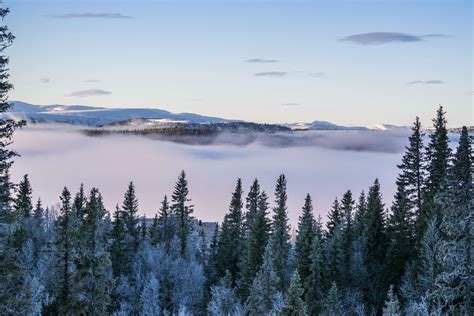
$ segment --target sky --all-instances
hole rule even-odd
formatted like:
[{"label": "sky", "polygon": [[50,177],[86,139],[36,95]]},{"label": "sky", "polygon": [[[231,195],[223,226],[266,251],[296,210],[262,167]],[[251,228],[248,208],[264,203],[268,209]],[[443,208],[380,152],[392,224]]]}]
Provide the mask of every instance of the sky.
[{"label": "sky", "polygon": [[240,1],[236,0],[206,1],[181,0],[169,1],[85,1],[77,0],[47,1],[3,0],[12,13],[4,20],[17,39],[9,49],[11,80],[15,87],[9,99],[39,104],[79,104],[110,107],[149,107],[165,109],[174,112],[190,112],[227,118],[269,123],[302,122],[325,120],[340,124],[368,126],[383,123],[402,125],[410,124],[418,114],[424,125],[429,126],[439,103],[448,111],[449,126],[473,125],[473,4],[470,0],[419,1],[401,0],[293,1]]}]

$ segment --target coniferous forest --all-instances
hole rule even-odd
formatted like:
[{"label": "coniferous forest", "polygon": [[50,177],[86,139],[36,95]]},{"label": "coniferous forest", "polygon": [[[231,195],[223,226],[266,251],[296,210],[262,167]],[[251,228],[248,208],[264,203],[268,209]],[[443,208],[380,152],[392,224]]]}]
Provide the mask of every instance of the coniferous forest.
[{"label": "coniferous forest", "polygon": [[[314,214],[312,197],[308,194],[297,211],[287,209],[287,181],[284,175],[278,176],[273,194],[268,194],[256,178],[248,189],[238,178],[224,219],[211,234],[205,232],[202,222],[193,217],[193,206],[188,193],[188,180],[184,171],[179,175],[170,195],[164,197],[153,219],[140,218],[134,183],[130,184],[114,210],[106,210],[98,187],[85,193],[83,184],[59,192],[60,210],[44,208],[40,200],[32,201],[32,186],[27,175],[18,183],[11,183],[9,169],[18,155],[9,148],[15,130],[25,123],[2,118],[0,126],[0,315],[474,315],[473,261],[474,207],[472,175],[473,167],[472,137],[465,126],[455,147],[451,145],[448,136],[446,113],[440,105],[433,121],[433,129],[426,133],[416,117],[408,145],[398,167],[397,190],[390,205],[383,204],[379,180],[375,179],[365,192],[345,191],[335,201],[324,224],[321,217]],[[14,38],[5,25],[0,30],[0,113],[9,110],[8,93],[12,86],[8,79],[8,59],[4,53]],[[300,213],[295,236],[290,233],[288,211]],[[8,9],[0,9],[0,17],[6,17]]]}]

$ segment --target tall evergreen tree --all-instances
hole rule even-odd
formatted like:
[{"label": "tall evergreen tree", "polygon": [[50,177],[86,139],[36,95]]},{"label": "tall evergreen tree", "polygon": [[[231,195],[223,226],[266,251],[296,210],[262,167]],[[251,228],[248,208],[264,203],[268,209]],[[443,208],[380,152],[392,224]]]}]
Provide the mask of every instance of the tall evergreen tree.
[{"label": "tall evergreen tree", "polygon": [[441,217],[439,206],[435,201],[435,197],[440,191],[444,178],[446,177],[449,166],[449,162],[451,157],[451,150],[449,144],[449,140],[447,126],[447,121],[445,117],[446,113],[441,105],[437,111],[437,116],[433,120],[434,131],[429,136],[430,140],[426,148],[427,164],[427,175],[424,195],[423,200],[423,208],[417,219],[417,224],[418,240],[424,232],[428,223],[433,216],[436,216],[440,221]]},{"label": "tall evergreen tree", "polygon": [[229,212],[225,215],[219,234],[218,244],[217,248],[218,266],[219,275],[224,276],[226,270],[229,270],[234,286],[239,272],[239,262],[241,258],[242,252],[243,223],[242,210],[243,205],[242,200],[242,186],[241,179],[238,179],[234,192],[233,192],[229,208]]},{"label": "tall evergreen tree", "polygon": [[299,218],[297,235],[295,245],[298,276],[303,283],[305,294],[308,289],[306,286],[308,284],[308,280],[311,274],[311,252],[313,244],[313,240],[315,233],[315,222],[313,214],[313,208],[311,198],[307,193],[301,215]]},{"label": "tall evergreen tree", "polygon": [[56,222],[56,229],[57,233],[56,242],[56,253],[54,265],[54,270],[56,275],[55,282],[57,284],[58,292],[55,301],[55,305],[59,314],[67,314],[71,306],[71,295],[74,281],[75,261],[77,258],[78,243],[77,245],[78,223],[76,215],[72,210],[71,194],[67,188],[65,187],[60,198],[61,204],[60,213]]},{"label": "tall evergreen tree", "polygon": [[132,246],[134,251],[136,251],[139,244],[139,227],[138,223],[139,221],[137,213],[138,213],[138,201],[136,197],[134,183],[130,182],[126,192],[125,192],[121,210],[124,223],[128,234],[131,238]]},{"label": "tall evergreen tree", "polygon": [[85,192],[83,183],[81,183],[79,189],[79,190],[76,194],[73,203],[73,207],[77,218],[82,219],[84,215],[87,199]]},{"label": "tall evergreen tree", "polygon": [[338,199],[337,197],[333,203],[332,209],[329,212],[327,216],[328,216],[328,220],[326,224],[327,230],[327,235],[328,237],[333,235],[336,228],[342,221],[342,216],[340,212],[340,204]]},{"label": "tall evergreen tree", "polygon": [[321,311],[322,304],[324,299],[323,295],[324,291],[323,284],[323,243],[321,234],[315,234],[312,243],[312,247],[310,255],[311,266],[310,267],[310,275],[306,282],[305,287],[307,289],[305,297],[308,307],[308,313],[311,315],[318,315]]},{"label": "tall evergreen tree", "polygon": [[106,211],[103,204],[101,195],[97,188],[92,188],[86,207],[84,219],[80,228],[80,244],[79,253],[76,265],[77,268],[74,279],[74,287],[72,295],[73,306],[69,311],[76,314],[105,314],[111,302],[110,296],[114,283],[112,275],[112,270],[110,256],[106,249],[106,236],[104,233],[104,219],[106,215]]},{"label": "tall evergreen tree", "polygon": [[255,216],[258,210],[258,205],[261,192],[260,191],[260,186],[257,179],[255,179],[251,186],[246,199],[246,207],[247,211],[245,215],[244,228],[245,231],[248,232],[254,216]]},{"label": "tall evergreen tree", "polygon": [[353,211],[355,202],[352,197],[352,192],[349,190],[345,192],[341,201],[341,215],[343,224],[342,241],[342,256],[343,254],[341,270],[343,285],[348,286],[350,283],[350,268],[352,252],[352,245],[354,236],[353,217]]},{"label": "tall evergreen tree", "polygon": [[359,198],[355,209],[354,220],[354,233],[356,236],[360,236],[363,234],[365,227],[365,220],[367,205],[366,196],[364,191],[362,191],[359,196]]},{"label": "tall evergreen tree", "polygon": [[403,185],[406,193],[409,210],[416,216],[420,214],[422,206],[422,195],[424,187],[423,188],[425,177],[425,157],[423,141],[424,134],[421,128],[421,124],[417,116],[412,127],[412,133],[409,138],[409,145],[405,147],[406,151],[402,159],[401,165],[396,166],[400,169],[400,173],[397,179],[397,185],[399,186]]},{"label": "tall evergreen tree", "polygon": [[177,232],[180,243],[181,254],[184,255],[186,250],[186,246],[189,234],[190,234],[192,229],[191,220],[191,215],[193,212],[193,206],[187,203],[191,201],[188,197],[189,190],[185,172],[182,170],[174,187],[174,190],[172,196],[172,200],[171,209],[173,214],[176,218],[177,226]]},{"label": "tall evergreen tree", "polygon": [[385,268],[386,250],[388,243],[386,232],[384,205],[382,201],[382,195],[380,191],[380,185],[377,178],[369,190],[367,202],[367,225],[366,229],[367,237],[367,252],[365,260],[367,265],[369,276],[367,283],[369,290],[368,295],[369,301],[373,304],[377,311],[381,311],[384,303],[385,296],[388,286],[385,276]]},{"label": "tall evergreen tree", "polygon": [[443,237],[440,247],[440,261],[441,271],[436,280],[436,291],[437,300],[445,306],[445,311],[454,314],[461,314],[470,315],[473,311],[474,279],[472,270],[473,262],[473,252],[472,247],[473,234],[474,200],[472,176],[474,171],[471,142],[467,128],[463,127],[461,133],[459,144],[455,153],[452,166],[449,170],[447,178],[443,185],[438,200],[443,210],[440,231]]},{"label": "tall evergreen tree", "polygon": [[388,282],[398,288],[402,278],[406,264],[412,259],[414,254],[413,249],[413,232],[412,227],[413,223],[410,214],[410,202],[403,182],[399,182],[391,209],[391,214],[388,220],[388,230],[389,244],[387,252],[388,274]]},{"label": "tall evergreen tree", "polygon": [[240,296],[245,300],[247,297],[253,280],[263,261],[263,255],[270,235],[271,223],[267,217],[268,213],[268,198],[264,190],[258,196],[257,210],[250,223],[249,224],[248,231],[246,235],[241,264],[240,265],[241,275],[238,283]]},{"label": "tall evergreen tree", "polygon": [[290,250],[290,238],[289,231],[290,227],[288,223],[287,206],[287,197],[286,188],[287,182],[284,175],[280,175],[277,181],[275,192],[275,205],[272,226],[272,232],[270,242],[273,254],[273,266],[278,277],[278,285],[277,289],[282,292],[286,289],[289,284],[289,273],[288,269]]},{"label": "tall evergreen tree", "polygon": [[112,243],[110,249],[111,260],[114,278],[115,277],[117,278],[130,272],[128,269],[130,268],[129,258],[126,257],[127,252],[126,235],[126,230],[123,215],[118,205],[117,204],[113,217],[113,225],[111,234],[112,236]]}]

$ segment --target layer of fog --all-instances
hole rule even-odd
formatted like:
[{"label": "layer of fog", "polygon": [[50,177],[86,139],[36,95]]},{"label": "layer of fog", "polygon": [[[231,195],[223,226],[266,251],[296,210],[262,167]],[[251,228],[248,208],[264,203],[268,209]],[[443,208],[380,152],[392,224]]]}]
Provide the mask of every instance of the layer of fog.
[{"label": "layer of fog", "polygon": [[30,176],[33,186],[35,199],[39,197],[48,205],[57,204],[63,185],[75,192],[82,181],[89,190],[93,185],[100,188],[107,208],[113,211],[116,204],[120,204],[129,181],[135,181],[141,214],[153,216],[157,210],[164,195],[170,194],[177,176],[182,169],[187,172],[190,186],[190,196],[195,206],[195,216],[206,221],[221,221],[228,208],[229,201],[237,178],[241,177],[246,192],[256,176],[273,201],[274,183],[279,174],[284,173],[288,178],[289,214],[292,224],[297,222],[305,194],[310,193],[313,198],[316,213],[325,216],[334,198],[350,188],[357,196],[361,190],[367,190],[377,176],[380,180],[386,202],[391,201],[395,188],[394,183],[397,172],[396,165],[400,160],[407,137],[398,133],[363,133],[335,132],[315,133],[313,137],[317,142],[303,146],[276,146],[271,137],[252,142],[245,146],[236,146],[219,142],[209,145],[187,145],[135,136],[124,136],[88,137],[79,132],[79,128],[59,125],[43,125],[39,124],[26,127],[16,133],[13,146],[22,156],[15,159],[12,171],[12,179],[17,182],[26,172]]}]

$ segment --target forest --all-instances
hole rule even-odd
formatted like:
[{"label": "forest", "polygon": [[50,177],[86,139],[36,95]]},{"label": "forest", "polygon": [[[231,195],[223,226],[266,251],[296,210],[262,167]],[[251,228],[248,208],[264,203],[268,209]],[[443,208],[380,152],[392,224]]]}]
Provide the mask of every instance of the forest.
[{"label": "forest", "polygon": [[[40,201],[32,201],[33,189],[27,174],[18,184],[10,180],[10,168],[19,154],[10,149],[15,130],[25,123],[3,117],[0,121],[0,315],[399,315],[473,315],[473,220],[474,206],[472,177],[473,167],[472,137],[465,126],[461,130],[458,144],[452,148],[448,134],[446,113],[441,105],[433,120],[433,129],[427,134],[416,117],[406,150],[398,166],[397,191],[390,206],[384,204],[378,179],[356,197],[349,189],[335,200],[326,220],[314,215],[311,195],[307,195],[300,210],[289,210],[287,206],[287,180],[283,174],[277,178],[272,200],[256,179],[245,194],[241,180],[237,179],[225,217],[210,236],[206,236],[202,223],[192,215],[194,207],[189,197],[188,180],[184,171],[180,173],[170,195],[164,197],[152,222],[139,217],[139,204],[132,181],[115,210],[106,210],[98,187],[85,192],[83,184],[75,193],[66,187],[59,193],[60,210],[44,207]],[[9,111],[8,94],[12,86],[8,79],[8,59],[4,53],[14,38],[5,25],[0,30],[0,113]],[[295,235],[290,234],[288,211],[301,213]],[[8,13],[8,9],[0,9],[2,19]]]}]

